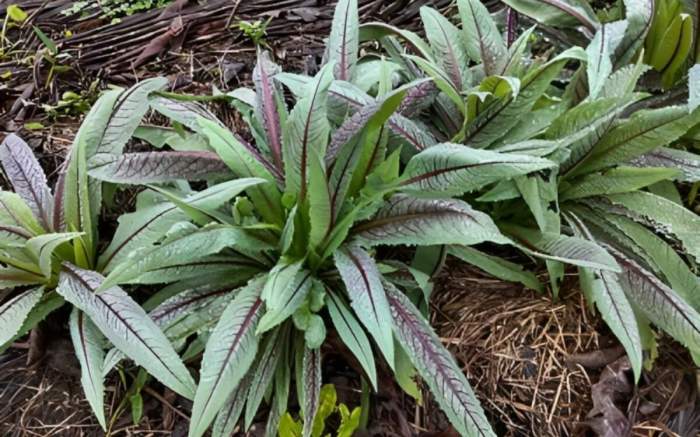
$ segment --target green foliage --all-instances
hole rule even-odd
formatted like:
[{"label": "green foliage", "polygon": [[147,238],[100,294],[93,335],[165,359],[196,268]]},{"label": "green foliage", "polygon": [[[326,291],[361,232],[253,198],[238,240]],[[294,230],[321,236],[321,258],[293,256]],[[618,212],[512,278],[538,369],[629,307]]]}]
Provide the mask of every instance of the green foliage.
[{"label": "green foliage", "polygon": [[[494,25],[476,2],[458,1],[467,60],[461,55],[450,58],[449,53],[460,53],[458,37],[449,38],[452,48],[435,36],[441,27],[455,33],[459,28],[426,7],[422,11],[427,40],[390,28],[379,35],[380,24],[365,25],[365,38],[376,38],[395,63],[405,66],[402,75],[415,81],[425,74],[434,80],[437,96],[414,116],[416,123],[430,124],[453,142],[451,156],[481,156],[481,164],[492,150],[544,158],[555,165],[544,167],[539,172],[488,184],[484,193],[467,195],[480,210],[487,212],[506,236],[524,252],[544,260],[550,275],[550,288],[555,297],[567,263],[578,266],[582,289],[624,346],[638,379],[642,370],[643,348],[654,350],[653,338],[645,334],[650,322],[676,339],[697,356],[700,335],[697,268],[700,218],[682,205],[676,184],[697,183],[699,156],[691,152],[693,133],[699,124],[697,66],[688,70],[693,24],[680,2],[661,0],[655,10],[652,0],[625,1],[625,9],[607,11],[602,25],[587,3],[564,0],[545,5],[528,0],[507,0],[508,5],[545,25],[557,27],[579,39],[582,27],[590,40],[585,51],[572,47],[546,61],[523,63],[517,58],[517,68],[510,68]],[[521,282],[531,288],[540,288],[535,279],[517,266],[471,249],[451,246],[449,252],[501,279]],[[650,70],[646,63],[660,74],[660,82],[666,89],[690,76],[688,105],[652,107],[645,100],[656,87],[653,72],[645,76],[652,89],[642,88],[640,77]],[[463,193],[461,179],[440,173],[435,183],[426,178],[417,188],[422,192]],[[579,63],[578,70],[564,90],[555,85],[565,64]],[[444,146],[435,146],[421,152],[405,164],[408,174],[422,158]],[[395,45],[401,41],[417,55],[402,55]],[[455,162],[454,167],[475,165]]]},{"label": "green foliage", "polygon": [[267,45],[265,39],[267,35],[267,26],[271,19],[270,17],[267,21],[258,20],[251,22],[244,20],[239,21],[238,25],[238,29],[243,32],[246,38],[250,39],[256,46],[260,45],[265,47]]},{"label": "green foliage", "polygon": [[70,7],[61,11],[62,14],[70,16],[87,14],[90,10],[99,9],[99,18],[111,19],[111,24],[115,24],[121,21],[121,18],[141,12],[164,7],[171,3],[171,0],[107,0],[101,1],[81,0],[72,3]]},{"label": "green foliage", "polygon": [[[338,404],[335,386],[328,384],[321,387],[320,395],[320,402],[318,411],[313,420],[313,429],[311,435],[313,437],[351,437],[355,431],[359,428],[360,423],[361,409],[357,407],[350,411],[348,407],[342,403]],[[303,432],[304,420],[295,420],[289,413],[285,413],[280,420],[279,429],[277,435],[280,437],[301,437]],[[327,426],[326,422],[333,414],[339,418],[340,423],[334,433],[325,431]]]}]

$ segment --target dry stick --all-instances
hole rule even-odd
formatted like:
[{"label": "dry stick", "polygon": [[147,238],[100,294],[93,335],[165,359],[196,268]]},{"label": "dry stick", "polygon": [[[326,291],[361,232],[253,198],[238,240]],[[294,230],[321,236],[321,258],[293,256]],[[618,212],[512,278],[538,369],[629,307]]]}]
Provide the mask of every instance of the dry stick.
[{"label": "dry stick", "polygon": [[165,405],[173,411],[178,415],[184,419],[189,422],[190,418],[185,414],[175,407],[167,400],[163,396],[156,392],[148,386],[144,386],[142,389],[143,391],[156,399]]}]

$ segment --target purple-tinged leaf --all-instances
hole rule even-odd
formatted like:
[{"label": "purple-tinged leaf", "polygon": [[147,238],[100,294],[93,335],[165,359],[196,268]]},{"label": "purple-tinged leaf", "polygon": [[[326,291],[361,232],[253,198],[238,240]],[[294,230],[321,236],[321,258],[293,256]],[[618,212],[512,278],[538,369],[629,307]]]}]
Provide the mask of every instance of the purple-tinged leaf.
[{"label": "purple-tinged leaf", "polygon": [[334,252],[335,263],[351,301],[351,305],[360,320],[374,338],[389,365],[393,368],[394,360],[394,343],[390,325],[385,322],[390,319],[390,311],[379,271],[375,262],[366,251],[356,246],[344,246]]},{"label": "purple-tinged leaf", "polygon": [[406,117],[412,117],[417,115],[423,110],[429,107],[434,101],[437,96],[439,91],[433,80],[418,83],[416,86],[409,88],[404,99],[397,110],[398,113]]},{"label": "purple-tinged leaf", "polygon": [[332,74],[333,64],[326,64],[307,87],[305,95],[298,101],[290,113],[284,128],[283,141],[283,154],[285,166],[286,190],[291,193],[299,194],[299,198],[305,198],[310,153],[315,153],[319,156],[325,156],[330,126],[327,115],[327,93],[333,79]]},{"label": "purple-tinged leaf", "polygon": [[665,331],[678,341],[695,353],[700,352],[700,314],[681,298],[672,289],[653,274],[645,269],[634,260],[616,249],[607,247],[616,259],[622,270],[618,277],[622,288],[628,296],[650,321]]},{"label": "purple-tinged leaf", "polygon": [[381,245],[448,245],[452,244],[471,245],[488,241],[506,244],[509,240],[503,236],[488,215],[473,209],[465,201],[450,199],[422,199],[404,195],[393,195],[371,220],[358,224],[352,231],[361,244],[370,246]]},{"label": "purple-tinged leaf", "polygon": [[268,51],[263,51],[258,56],[257,64],[253,72],[253,80],[255,84],[256,92],[256,105],[255,109],[258,117],[262,121],[267,142],[271,152],[274,164],[279,171],[283,170],[282,154],[282,128],[277,104],[279,96],[281,92],[274,83],[273,76],[280,71],[279,67],[271,62]]},{"label": "purple-tinged leaf", "polygon": [[350,81],[352,77],[359,50],[359,18],[357,0],[340,0],[336,6],[333,18],[330,34],[327,45],[328,61],[334,63],[334,76],[337,80]]},{"label": "purple-tinged leaf", "polygon": [[522,14],[532,18],[544,24],[557,27],[575,27],[582,26],[591,34],[599,27],[599,21],[594,11],[587,1],[579,0],[503,0],[506,4]]},{"label": "purple-tinged leaf", "polygon": [[252,424],[259,407],[269,388],[273,381],[278,364],[287,344],[287,336],[283,326],[279,328],[267,337],[265,347],[256,362],[256,367],[253,374],[246,404],[246,409],[244,421],[244,429],[248,430]]},{"label": "purple-tinged leaf", "polygon": [[52,223],[51,219],[53,204],[51,192],[47,184],[46,176],[30,148],[21,138],[14,134],[9,134],[0,145],[0,163],[15,191],[29,206],[37,219],[45,229],[52,230]]},{"label": "purple-tinged leaf", "polygon": [[61,167],[55,187],[54,201],[52,222],[54,231],[58,232],[62,232],[65,227],[64,207],[65,193],[66,169],[69,161],[67,159]]},{"label": "purple-tinged leaf", "polygon": [[163,182],[181,179],[194,180],[202,180],[228,174],[229,170],[226,164],[213,152],[199,151],[190,152],[157,152],[129,153],[121,155],[98,155],[89,161],[91,176],[106,182],[136,184]]},{"label": "purple-tinged leaf", "polygon": [[462,0],[457,2],[463,27],[463,42],[470,58],[478,62],[482,62],[486,76],[498,74],[502,71],[507,60],[507,52],[506,45],[487,8],[479,0]]},{"label": "purple-tinged leaf", "polygon": [[219,411],[215,419],[212,429],[212,437],[230,437],[234,432],[246,402],[246,395],[249,391],[251,383],[251,375],[248,373],[229,396],[223,409]]},{"label": "purple-tinged leaf", "polygon": [[[12,298],[0,306],[0,346],[13,339],[16,334],[20,331],[26,318],[42,297],[44,291],[44,287],[37,287],[21,293]],[[1,277],[3,272],[0,272]]]},{"label": "purple-tinged leaf", "polygon": [[263,301],[259,298],[264,282],[264,277],[259,277],[248,284],[225,309],[207,343],[202,360],[200,372],[200,379],[194,401],[188,437],[200,437],[206,430],[228,398],[241,381],[254,361],[258,347],[258,339],[255,334],[256,326],[263,311]]},{"label": "purple-tinged leaf", "polygon": [[200,122],[200,118],[211,122],[223,128],[226,126],[210,111],[204,106],[197,102],[176,100],[167,98],[157,95],[150,95],[149,100],[150,104],[153,109],[170,119],[186,127],[194,132],[204,135],[205,133]]},{"label": "purple-tinged leaf", "polygon": [[311,437],[314,425],[314,420],[320,404],[320,394],[322,378],[321,371],[321,352],[319,348],[315,349],[304,347],[302,377],[304,405],[302,409],[304,419],[305,417],[302,437]]},{"label": "purple-tinged leaf", "polygon": [[674,180],[685,182],[695,182],[700,181],[700,155],[681,150],[662,147],[639,157],[630,162],[630,165],[643,168],[652,167],[659,167],[679,170],[680,172]]},{"label": "purple-tinged leaf", "polygon": [[28,239],[32,238],[31,234],[22,228],[14,226],[2,225],[0,223],[0,248],[13,247],[22,247],[26,243]]},{"label": "purple-tinged leaf", "polygon": [[379,102],[375,101],[362,107],[344,121],[342,125],[336,130],[332,134],[329,146],[325,156],[326,165],[329,166],[335,161],[342,147],[346,145],[354,136],[364,128],[372,117],[378,112],[381,107]]},{"label": "purple-tinged leaf", "polygon": [[431,45],[435,61],[447,75],[453,87],[459,92],[463,90],[466,86],[470,75],[468,67],[468,58],[461,41],[459,30],[442,15],[434,9],[427,6],[420,7],[420,13],[427,37]]},{"label": "purple-tinged leaf", "polygon": [[403,190],[418,196],[428,196],[434,194],[447,194],[460,195],[483,187],[491,183],[527,174],[536,171],[554,167],[554,163],[546,159],[524,155],[504,153],[480,149],[474,149],[463,145],[444,143],[430,148],[412,157],[406,167],[404,174]]},{"label": "purple-tinged leaf", "polygon": [[652,25],[655,12],[655,4],[654,0],[625,0],[624,2],[626,15],[625,19],[628,23],[627,29],[623,40],[616,49],[615,58],[615,69],[633,61],[634,57],[639,53],[639,49],[643,46],[647,35]]},{"label": "purple-tinged leaf", "polygon": [[100,331],[121,351],[165,385],[184,397],[191,399],[194,394],[195,384],[190,374],[168,340],[159,328],[140,306],[119,287],[111,287],[98,293],[96,291],[104,279],[100,274],[79,268],[69,263],[64,263],[57,290],[65,299],[87,314]]},{"label": "purple-tinged leaf", "polygon": [[103,369],[105,354],[103,350],[103,338],[92,322],[84,313],[74,308],[70,316],[69,327],[74,350],[80,364],[81,372],[81,383],[86,398],[102,429],[106,431],[106,422],[104,412],[104,394]]},{"label": "purple-tinged leaf", "polygon": [[387,288],[387,297],[391,310],[391,319],[394,332],[399,342],[426,383],[452,424],[461,435],[478,436],[495,436],[481,407],[462,371],[448,351],[444,347],[428,323],[407,297],[388,283]]},{"label": "purple-tinged leaf", "polygon": [[31,285],[44,283],[45,279],[39,273],[35,273],[30,271],[22,270],[16,267],[9,266],[7,267],[0,267],[0,289],[11,289],[18,286]]}]

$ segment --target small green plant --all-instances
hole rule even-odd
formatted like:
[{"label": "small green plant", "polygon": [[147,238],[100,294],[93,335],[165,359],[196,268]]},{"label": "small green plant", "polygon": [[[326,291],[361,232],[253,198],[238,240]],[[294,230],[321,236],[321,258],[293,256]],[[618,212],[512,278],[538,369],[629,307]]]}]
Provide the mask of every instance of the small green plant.
[{"label": "small green plant", "polygon": [[267,35],[267,27],[272,18],[268,18],[267,20],[257,20],[252,22],[241,20],[238,24],[238,29],[242,31],[245,36],[249,39],[257,46],[267,46],[265,39]]},{"label": "small green plant", "polygon": [[109,0],[99,1],[83,0],[74,2],[71,6],[61,11],[62,14],[71,16],[76,15],[80,15],[96,9],[100,10],[100,18],[110,19],[110,24],[116,24],[120,22],[123,17],[150,10],[164,7],[171,3],[171,0]]},{"label": "small green plant", "polygon": [[[359,406],[350,411],[345,404],[337,404],[337,395],[334,385],[328,384],[321,387],[320,396],[319,407],[314,420],[314,424],[311,433],[311,437],[352,437],[353,433],[360,427],[361,410]],[[289,413],[285,413],[281,418],[277,435],[280,437],[302,437],[304,427],[303,420],[295,420]],[[339,420],[339,425],[334,433],[325,431],[327,426],[326,421],[334,414]]]}]

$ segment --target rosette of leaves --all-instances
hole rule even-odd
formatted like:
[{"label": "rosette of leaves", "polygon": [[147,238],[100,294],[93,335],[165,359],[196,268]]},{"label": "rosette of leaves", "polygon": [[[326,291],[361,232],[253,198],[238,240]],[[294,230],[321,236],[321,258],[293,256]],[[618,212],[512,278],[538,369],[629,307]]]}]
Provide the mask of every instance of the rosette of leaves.
[{"label": "rosette of leaves", "polygon": [[[256,90],[238,89],[228,95],[249,125],[254,145],[239,136],[188,97],[152,95],[151,106],[189,134],[205,140],[237,177],[264,181],[247,189],[229,208],[183,207],[191,221],[173,227],[161,244],[134,252],[103,279],[97,293],[125,284],[172,283],[154,296],[152,302],[185,301],[193,291],[188,286],[194,279],[217,289],[220,268],[236,269],[235,278],[247,282],[233,290],[212,328],[199,330],[185,353],[190,356],[203,351],[189,434],[200,437],[213,422],[213,435],[228,435],[243,415],[243,428],[248,429],[265,398],[269,403],[268,432],[273,436],[281,414],[285,413],[293,379],[303,417],[314,417],[319,407],[322,347],[328,331],[334,332],[357,359],[358,371],[372,388],[377,386],[376,360],[383,359],[407,387],[414,371],[422,377],[455,427],[462,435],[494,435],[459,366],[440,342],[420,310],[428,296],[427,276],[401,262],[377,256],[380,246],[431,247],[445,245],[463,247],[484,242],[509,243],[490,218],[454,196],[501,181],[552,168],[552,161],[524,154],[471,150],[445,142],[413,155],[403,171],[400,164],[401,148],[415,141],[422,129],[397,111],[406,95],[426,82],[422,80],[394,89],[389,74],[381,74],[375,95],[370,95],[348,82],[355,72],[358,38],[356,2],[340,2],[336,12],[326,64],[314,78],[282,74],[266,53],[261,53],[253,75]],[[128,154],[108,154],[88,162],[94,176],[118,183],[156,182],[169,165],[155,165],[164,152],[149,152],[150,165],[131,165],[129,174],[122,172],[126,164],[107,167],[100,162],[126,162]],[[178,206],[183,204],[177,183],[152,186]],[[282,82],[298,97],[290,111],[282,94]],[[210,233],[224,229],[231,238],[211,240]],[[311,435],[313,420],[304,421],[303,436]],[[212,318],[209,312],[190,312],[197,317]]]},{"label": "rosette of leaves", "polygon": [[[177,305],[171,304],[169,312],[157,307],[150,315],[128,294],[117,287],[95,294],[103,274],[109,273],[136,249],[164,243],[163,238],[173,225],[189,219],[182,208],[219,207],[247,187],[263,181],[243,178],[197,192],[188,192],[179,206],[166,201],[168,197],[146,193],[140,197],[138,211],[120,216],[118,229],[107,246],[99,251],[97,227],[103,193],[109,187],[88,174],[88,161],[105,165],[92,170],[98,172],[115,164],[103,157],[121,152],[149,107],[148,95],[166,86],[164,78],[145,81],[128,90],[116,89],[105,92],[86,117],[76,136],[69,156],[61,171],[53,191],[48,187],[46,176],[28,145],[15,135],[7,136],[0,146],[0,164],[15,192],[0,191],[0,285],[3,303],[0,307],[1,346],[7,347],[67,301],[73,306],[69,322],[71,337],[82,372],[81,380],[86,396],[100,424],[107,430],[103,401],[104,390],[103,377],[113,366],[114,358],[127,356],[168,387],[185,397],[193,398],[195,389],[194,381],[175,350],[188,332],[180,326],[172,328],[178,320]],[[227,168],[213,152],[166,152],[158,158],[162,166],[175,156],[191,176],[227,173]],[[148,155],[123,153],[124,171],[128,171],[129,160],[149,166]],[[177,170],[177,165],[169,165],[161,178]],[[188,302],[189,306],[203,303],[192,297]],[[117,347],[109,356],[104,352],[112,347]],[[208,296],[210,300],[217,296],[213,293]]]},{"label": "rosette of leaves", "polygon": [[[627,351],[637,379],[641,373],[644,349],[654,351],[650,323],[672,336],[697,356],[700,336],[697,264],[700,217],[685,206],[678,187],[698,182],[700,157],[691,151],[699,123],[697,66],[690,70],[688,104],[656,107],[657,99],[639,91],[638,81],[650,68],[642,63],[639,44],[625,45],[640,13],[638,3],[627,2],[626,19],[592,27],[593,37],[586,50],[571,48],[549,60],[522,65],[521,54],[531,29],[508,48],[485,8],[476,0],[458,0],[462,24],[460,29],[431,9],[423,8],[422,12],[428,43],[411,33],[375,23],[366,27],[366,36],[378,38],[398,62],[404,62],[403,75],[412,78],[423,73],[431,76],[437,86],[432,106],[421,110],[441,121],[435,124],[438,135],[449,135],[470,153],[492,151],[525,154],[549,159],[557,164],[554,168],[494,184],[486,190],[468,197],[471,203],[488,212],[503,232],[526,253],[545,260],[555,296],[567,263],[579,267],[581,286],[591,305],[595,305]],[[519,281],[534,289],[532,276],[524,276],[518,266],[462,246],[447,251],[503,279]],[[575,60],[581,64],[568,85],[560,87],[555,82],[565,83],[562,69]],[[396,52],[399,37],[415,55]],[[450,123],[448,119],[440,114],[460,114]],[[413,116],[418,124],[422,118],[420,113]],[[441,111],[450,105],[458,111]],[[418,155],[431,153],[431,146]]]}]

